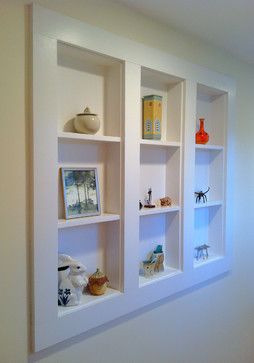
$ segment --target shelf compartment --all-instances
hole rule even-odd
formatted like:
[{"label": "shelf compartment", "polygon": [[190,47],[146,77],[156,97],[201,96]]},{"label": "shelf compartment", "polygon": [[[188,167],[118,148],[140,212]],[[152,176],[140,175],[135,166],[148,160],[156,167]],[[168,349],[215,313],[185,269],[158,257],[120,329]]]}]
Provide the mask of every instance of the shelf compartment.
[{"label": "shelf compartment", "polygon": [[215,206],[221,206],[223,205],[223,201],[221,200],[215,200],[213,201],[209,201],[205,203],[195,203],[194,208],[196,209],[203,208],[207,208]]},{"label": "shelf compartment", "polygon": [[76,218],[65,220],[67,219],[59,219],[58,222],[58,229],[70,228],[71,227],[81,226],[98,223],[102,223],[116,221],[120,220],[120,215],[114,214],[105,213],[98,216],[87,217],[81,218]]},{"label": "shelf compartment", "polygon": [[[217,201],[223,200],[224,196],[224,153],[222,150],[218,150],[196,149],[195,158],[195,192],[201,191],[205,192],[210,186],[209,192],[206,195],[208,202]],[[194,193],[194,200],[196,199],[196,195]]]},{"label": "shelf compartment", "polygon": [[164,207],[146,208],[142,208],[139,212],[139,213],[141,217],[144,216],[164,213],[168,213],[178,211],[180,210],[180,207],[175,205],[173,205],[169,207]]},{"label": "shelf compartment", "polygon": [[196,131],[200,130],[199,129],[199,118],[205,118],[205,130],[209,135],[209,143],[205,147],[209,148],[209,144],[211,144],[213,148],[217,145],[220,147],[226,145],[226,135],[227,119],[228,97],[227,92],[199,84],[197,86],[197,108],[196,127]]},{"label": "shelf compartment", "polygon": [[[102,295],[101,300],[87,293],[83,295],[82,305],[84,306],[94,303],[92,302],[102,301],[106,298],[119,293],[122,289],[120,257],[121,253],[121,244],[120,225],[119,221],[112,221],[110,222],[80,226],[79,228],[74,228],[58,229],[58,253],[69,255],[76,259],[86,266],[88,276],[94,273],[98,267],[109,278],[109,289],[106,295]],[[73,308],[76,309],[80,307],[78,306]]]},{"label": "shelf compartment", "polygon": [[[148,283],[157,281],[160,279],[172,276],[180,272],[181,270],[181,248],[180,225],[180,213],[176,211],[171,213],[151,215],[140,219],[140,227],[139,234],[140,238],[139,249],[139,259],[140,263],[139,267],[140,271],[139,282],[140,287]],[[164,256],[164,271],[157,273],[150,277],[145,277],[143,273],[143,266],[142,261],[146,260],[150,257],[150,253],[155,250],[157,245],[162,245]]]},{"label": "shelf compartment", "polygon": [[[183,110],[183,79],[156,71],[142,67],[141,70],[141,97],[149,95],[157,95],[162,96],[162,108],[161,137],[162,141],[169,142],[181,142],[181,130]],[[143,107],[141,101],[141,123],[140,134],[142,139],[143,121]]]},{"label": "shelf compartment", "polygon": [[58,64],[57,71],[58,110],[59,108],[58,119],[58,130],[70,132],[74,131],[73,122],[76,114],[81,113],[88,106],[92,113],[97,113],[100,120],[100,129],[97,135],[112,136],[119,137],[122,111],[121,107],[122,103],[122,64],[119,60],[92,52],[83,49],[58,42],[57,51],[57,60]]},{"label": "shelf compartment", "polygon": [[[193,256],[194,258],[193,263],[195,267],[203,265],[223,257],[224,253],[224,234],[223,223],[224,219],[223,210],[223,206],[217,205],[206,208],[195,209],[195,216],[194,237]],[[208,250],[209,255],[208,259],[201,259],[197,261],[195,257],[196,253],[195,247],[199,246],[205,244],[211,246]]]},{"label": "shelf compartment", "polygon": [[211,149],[211,151],[214,150],[224,150],[224,146],[220,145],[215,145],[207,144],[203,145],[199,144],[196,144],[195,147],[197,149],[210,151]]},{"label": "shelf compartment", "polygon": [[147,277],[140,275],[139,278],[139,287],[142,287],[159,281],[165,279],[170,278],[182,272],[181,270],[176,269],[168,267],[165,267],[164,271],[158,272],[155,274],[151,276]]},{"label": "shelf compartment", "polygon": [[194,261],[194,268],[196,268],[204,266],[210,263],[212,263],[220,260],[224,257],[223,256],[214,254],[209,254],[209,255],[208,259],[202,260],[198,260],[198,262],[195,258]]},{"label": "shelf compartment", "polygon": [[[119,218],[121,207],[120,188],[121,190],[120,179],[121,175],[120,164],[121,156],[120,143],[83,143],[58,143],[58,150],[59,171],[58,184],[58,220],[65,220],[62,181],[60,167],[97,167],[99,188],[101,211],[101,216],[97,216],[98,221],[105,220],[112,218],[114,219]],[[85,217],[87,218],[82,218],[80,224],[93,223],[96,219]],[[64,225],[79,224],[78,219],[64,223]]]},{"label": "shelf compartment", "polygon": [[[149,145],[143,145],[140,149],[140,199],[143,204],[149,188],[152,188],[152,201],[155,205],[159,205],[160,203],[159,199],[167,196],[171,198],[174,205],[180,205],[180,193],[181,187],[180,168],[181,150],[177,147],[168,148],[158,147],[154,148]],[[149,214],[154,212],[146,212]]]},{"label": "shelf compartment", "polygon": [[58,135],[58,140],[61,142],[74,142],[72,143],[79,142],[84,142],[107,143],[119,143],[121,140],[121,138],[116,136],[95,135],[82,134],[78,133],[70,132],[59,132]]},{"label": "shelf compartment", "polygon": [[141,139],[140,141],[140,145],[148,145],[152,147],[181,147],[181,143],[176,141],[165,141],[153,140],[149,140]]},{"label": "shelf compartment", "polygon": [[98,296],[91,295],[87,293],[83,294],[81,300],[80,304],[76,306],[65,307],[63,306],[58,306],[58,317],[60,318],[66,315],[71,314],[93,305],[105,302],[106,300],[113,299],[117,297],[122,295],[122,293],[116,290],[111,288],[107,288],[105,294]]}]

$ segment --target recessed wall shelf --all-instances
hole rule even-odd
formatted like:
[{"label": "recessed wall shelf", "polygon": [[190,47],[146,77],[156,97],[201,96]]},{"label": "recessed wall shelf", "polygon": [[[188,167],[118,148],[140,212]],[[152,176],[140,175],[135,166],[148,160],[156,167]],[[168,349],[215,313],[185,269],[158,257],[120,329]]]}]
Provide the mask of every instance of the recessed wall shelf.
[{"label": "recessed wall shelf", "polygon": [[60,306],[58,312],[58,314],[59,318],[60,318],[66,315],[73,314],[76,312],[94,305],[98,303],[101,303],[108,300],[121,296],[120,292],[110,288],[108,288],[105,293],[104,295],[96,296],[95,296],[88,294],[83,294],[80,305],[75,306],[65,307]]},{"label": "recessed wall shelf", "polygon": [[141,217],[142,216],[151,215],[155,214],[168,213],[178,211],[180,210],[179,206],[173,206],[173,205],[169,207],[164,207],[146,208],[142,208],[139,213]]},{"label": "recessed wall shelf", "polygon": [[[33,351],[38,351],[107,323],[129,313],[220,275],[229,270],[231,265],[231,241],[229,223],[231,216],[230,198],[231,190],[231,170],[228,161],[229,148],[228,129],[234,116],[235,81],[226,76],[189,63],[165,53],[134,42],[35,5],[33,9],[33,197]],[[58,306],[57,298],[58,284],[58,253],[70,255],[86,266],[89,276],[99,267],[108,277],[109,285],[105,295],[96,297],[84,292],[79,306],[67,307]],[[101,215],[72,219],[65,219],[61,172],[62,167],[97,168],[101,211]],[[143,140],[142,96],[157,95],[162,97],[161,140]],[[74,117],[88,106],[100,118],[100,129],[95,135],[77,134],[73,126]],[[144,272],[144,261],[149,262],[157,248],[163,251],[164,269],[147,276]],[[205,118],[205,128],[210,137],[208,145],[195,145],[195,135],[200,117]],[[139,199],[143,204],[151,187],[152,201],[156,208],[139,210]],[[196,247],[204,244],[209,245],[209,255],[198,259],[195,255]],[[195,203],[195,191],[207,191],[207,203]],[[173,204],[169,207],[159,207],[162,197],[169,197]]]},{"label": "recessed wall shelf", "polygon": [[181,146],[180,142],[166,141],[151,140],[147,140],[141,139],[140,142],[141,146],[144,145],[148,145],[152,147],[179,147]]},{"label": "recessed wall shelf", "polygon": [[224,146],[219,145],[215,145],[207,144],[206,145],[196,144],[195,147],[197,149],[210,151],[208,150],[224,150]]},{"label": "recessed wall shelf", "polygon": [[73,227],[78,226],[87,225],[97,223],[103,223],[112,221],[116,221],[120,220],[120,215],[105,213],[98,216],[87,217],[81,218],[71,219],[65,220],[67,219],[59,219],[58,222],[58,228],[60,229]]},{"label": "recessed wall shelf", "polygon": [[201,259],[197,261],[195,258],[194,263],[194,268],[198,268],[208,264],[213,263],[217,261],[218,261],[223,258],[223,256],[210,254],[209,258],[207,259]]},{"label": "recessed wall shelf", "polygon": [[217,201],[211,201],[203,203],[202,202],[200,203],[195,203],[194,208],[198,209],[199,208],[207,208],[215,206],[221,206],[223,203],[223,201],[219,200]]},{"label": "recessed wall shelf", "polygon": [[161,280],[170,278],[176,275],[181,273],[182,272],[178,270],[173,268],[167,267],[161,272],[159,272],[151,276],[147,277],[145,277],[141,275],[139,278],[139,287],[143,287],[147,285],[155,283]]},{"label": "recessed wall shelf", "polygon": [[84,142],[106,142],[118,143],[121,141],[120,137],[114,136],[94,135],[81,134],[72,132],[60,132],[59,131],[58,136],[59,141],[72,142],[79,142],[77,141]]}]

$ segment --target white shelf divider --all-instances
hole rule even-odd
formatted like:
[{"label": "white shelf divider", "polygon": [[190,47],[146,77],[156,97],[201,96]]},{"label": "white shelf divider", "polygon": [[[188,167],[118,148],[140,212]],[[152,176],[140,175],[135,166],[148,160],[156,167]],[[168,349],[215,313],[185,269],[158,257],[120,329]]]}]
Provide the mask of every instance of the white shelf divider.
[{"label": "white shelf divider", "polygon": [[80,142],[84,141],[89,142],[104,142],[108,143],[109,142],[120,143],[121,139],[120,137],[115,136],[95,135],[84,134],[69,132],[58,132],[58,140],[60,141],[73,142],[81,141]]},{"label": "white shelf divider", "polygon": [[205,150],[210,151],[215,150],[220,151],[224,150],[224,146],[220,145],[204,144],[206,145],[200,144],[196,144],[195,147],[197,149]]},{"label": "white shelf divider", "polygon": [[148,145],[154,147],[181,147],[181,143],[179,142],[171,141],[155,140],[151,140],[141,139],[140,141],[140,145]]},{"label": "white shelf divider", "polygon": [[116,221],[120,220],[120,215],[116,214],[102,213],[104,214],[102,214],[98,216],[94,216],[81,218],[69,219],[59,219],[58,222],[58,229],[68,228],[71,227],[87,225],[97,223],[102,223],[107,222]]},{"label": "white shelf divider", "polygon": [[167,213],[179,211],[180,209],[180,207],[178,206],[173,206],[175,205],[168,207],[164,207],[146,208],[142,208],[139,212],[140,216],[152,215],[157,214]]},{"label": "white shelf divider", "polygon": [[79,305],[73,306],[68,307],[58,306],[58,317],[62,317],[66,315],[74,313],[90,306],[116,297],[121,295],[122,293],[116,290],[109,287],[108,287],[106,291],[103,295],[96,296],[88,293],[82,295],[81,299],[81,303]]},{"label": "white shelf divider", "polygon": [[165,265],[164,271],[158,272],[153,275],[147,277],[142,275],[139,276],[139,286],[142,287],[152,283],[158,282],[160,280],[169,278],[181,273],[181,271],[177,269],[166,266]]},{"label": "white shelf divider", "polygon": [[219,255],[208,255],[210,256],[206,259],[204,259],[196,260],[194,257],[194,268],[196,268],[204,266],[211,263],[219,260],[223,258],[223,256]]},{"label": "white shelf divider", "polygon": [[214,201],[209,201],[205,203],[195,203],[194,206],[195,209],[204,208],[206,208],[216,206],[221,206],[223,205],[223,201],[221,200],[216,200]]}]

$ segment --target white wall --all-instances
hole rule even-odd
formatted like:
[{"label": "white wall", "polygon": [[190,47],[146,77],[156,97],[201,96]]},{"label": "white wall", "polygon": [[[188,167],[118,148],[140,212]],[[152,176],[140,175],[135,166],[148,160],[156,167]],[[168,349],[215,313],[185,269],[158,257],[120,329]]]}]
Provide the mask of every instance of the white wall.
[{"label": "white wall", "polygon": [[187,60],[233,76],[237,82],[237,113],[236,122],[232,129],[235,148],[232,160],[235,168],[234,179],[234,218],[232,225],[234,240],[234,261],[232,273],[197,289],[188,291],[172,299],[163,301],[94,331],[35,355],[28,355],[29,301],[27,275],[29,275],[28,252],[29,209],[28,200],[30,193],[28,182],[29,165],[28,134],[29,127],[28,116],[28,76],[30,71],[28,61],[28,23],[27,14],[24,6],[25,0],[0,0],[0,42],[1,46],[0,67],[1,140],[0,223],[1,238],[0,243],[1,264],[0,285],[1,290],[0,311],[0,363],[23,363],[30,362],[53,363],[117,363],[138,362],[181,363],[254,363],[254,313],[253,262],[254,250],[252,225],[254,214],[254,167],[254,150],[252,146],[252,140],[254,133],[254,69],[224,53],[188,36],[184,36],[135,13],[128,9],[105,0],[40,0],[40,4],[105,29],[167,51]]}]

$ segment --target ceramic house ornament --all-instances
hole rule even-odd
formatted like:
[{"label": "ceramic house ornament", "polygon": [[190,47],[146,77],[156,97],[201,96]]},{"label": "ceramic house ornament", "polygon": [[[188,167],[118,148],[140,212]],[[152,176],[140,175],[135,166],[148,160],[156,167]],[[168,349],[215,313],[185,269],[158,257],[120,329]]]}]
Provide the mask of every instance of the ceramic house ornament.
[{"label": "ceramic house ornament", "polygon": [[165,271],[164,270],[164,253],[162,249],[162,245],[157,245],[156,249],[153,252],[152,258],[155,260],[155,266],[154,268],[155,272]]},{"label": "ceramic house ornament", "polygon": [[63,254],[59,254],[58,259],[58,305],[67,306],[71,306],[78,305],[81,301],[81,297],[84,289],[87,285],[88,281],[86,274],[86,267],[78,261],[74,259],[70,256]]},{"label": "ceramic house ornament", "polygon": [[157,245],[156,249],[153,251],[149,253],[148,259],[143,261],[143,272],[145,277],[149,277],[153,275],[158,272],[164,271],[164,253],[162,249],[162,245]]}]

